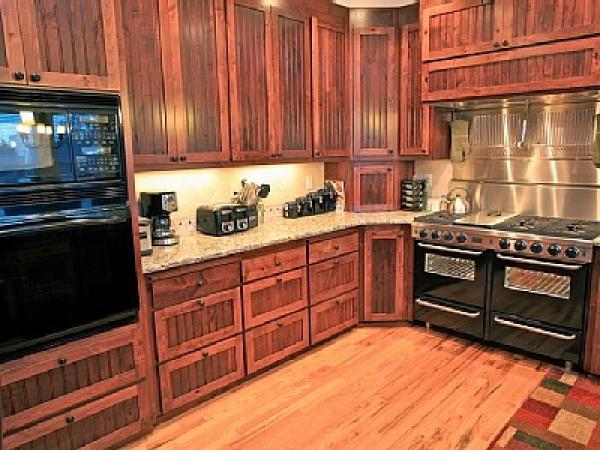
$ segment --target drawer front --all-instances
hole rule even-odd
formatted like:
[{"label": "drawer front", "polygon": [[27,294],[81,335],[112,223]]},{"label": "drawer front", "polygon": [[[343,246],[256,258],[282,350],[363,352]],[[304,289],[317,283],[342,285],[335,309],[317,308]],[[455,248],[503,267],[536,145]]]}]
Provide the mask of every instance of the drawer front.
[{"label": "drawer front", "polygon": [[326,301],[318,305],[311,308],[311,343],[317,343],[358,324],[358,315],[359,295],[357,290],[345,294],[336,299]]},{"label": "drawer front", "polygon": [[310,266],[310,304],[314,305],[328,299],[333,298],[345,292],[358,288],[359,284],[359,254],[356,252]]},{"label": "drawer front", "polygon": [[5,438],[3,445],[5,450],[24,449],[43,449],[47,450],[62,449],[78,449],[84,447],[90,449],[105,449],[121,442],[142,431],[140,408],[140,394],[138,386],[135,385],[72,410]]},{"label": "drawer front", "polygon": [[161,365],[159,371],[163,412],[166,413],[204,396],[216,390],[224,387],[244,377],[243,344],[243,337],[239,335]]},{"label": "drawer front", "polygon": [[176,276],[166,278],[154,279],[150,278],[152,287],[153,303],[154,307],[158,309],[177,304],[236,287],[240,285],[240,266],[239,262],[233,262],[228,264],[203,268]]},{"label": "drawer front", "polygon": [[306,307],[308,303],[307,274],[306,267],[252,283],[244,286],[244,314],[245,328],[249,329]]},{"label": "drawer front", "polygon": [[454,331],[483,339],[484,319],[484,310],[462,304],[455,303],[429,298],[416,298],[414,308],[414,319],[420,321],[428,323]]},{"label": "drawer front", "polygon": [[309,244],[309,263],[312,264],[328,259],[333,258],[345,254],[358,251],[359,247],[359,236],[357,231],[351,234]]},{"label": "drawer front", "polygon": [[240,288],[235,288],[230,290],[162,309],[155,312],[155,324],[157,345],[159,360],[164,361],[232,336],[242,331],[242,314]]},{"label": "drawer front", "polygon": [[308,310],[303,310],[285,317],[275,322],[270,323],[246,332],[245,334],[246,356],[246,360],[248,373],[253,373],[308,347],[309,341]]},{"label": "drawer front", "polygon": [[261,254],[255,257],[242,261],[243,282],[247,282],[281,273],[298,268],[302,266],[306,265],[306,246],[302,244],[296,247],[276,252],[270,252],[265,254]]},{"label": "drawer front", "polygon": [[2,409],[2,423],[4,432],[20,427],[52,415],[95,397],[132,383],[143,377],[143,367],[141,345],[136,332],[136,326],[128,326],[106,333],[75,342],[61,347],[6,363],[0,367],[0,398]]}]

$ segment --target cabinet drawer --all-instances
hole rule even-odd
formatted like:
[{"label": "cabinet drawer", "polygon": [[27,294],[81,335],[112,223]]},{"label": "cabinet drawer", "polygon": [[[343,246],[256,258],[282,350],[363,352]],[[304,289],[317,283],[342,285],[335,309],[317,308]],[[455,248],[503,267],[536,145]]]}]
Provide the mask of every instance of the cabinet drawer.
[{"label": "cabinet drawer", "polygon": [[204,296],[236,287],[240,285],[240,265],[238,260],[230,263],[214,266],[215,265],[197,266],[199,269],[172,276],[168,276],[164,277],[164,273],[158,276],[150,276],[154,307],[158,309],[177,304]]},{"label": "cabinet drawer", "polygon": [[308,305],[307,282],[306,267],[255,282],[244,286],[244,313],[245,327],[248,329],[304,308]]},{"label": "cabinet drawer", "polygon": [[317,242],[311,243],[309,246],[309,263],[312,264],[331,258],[348,253],[358,251],[359,245],[359,239],[358,232],[354,232],[351,234],[345,235]]},{"label": "cabinet drawer", "polygon": [[326,261],[310,266],[310,304],[314,305],[328,299],[333,298],[345,292],[358,288],[359,284],[359,255],[357,251],[331,260]]},{"label": "cabinet drawer", "polygon": [[125,327],[6,363],[0,367],[0,393],[2,424],[5,432],[53,415],[78,404],[141,379],[143,374],[143,365],[141,348],[135,325]]},{"label": "cabinet drawer", "polygon": [[244,374],[243,349],[243,337],[239,335],[161,365],[159,371],[163,412],[166,413],[213,392],[243,378]]},{"label": "cabinet drawer", "polygon": [[159,360],[164,361],[237,334],[242,331],[240,287],[229,290],[162,309],[155,312],[155,322],[157,345]]},{"label": "cabinet drawer", "polygon": [[308,311],[306,309],[295,313],[291,314],[279,320],[245,332],[246,360],[248,373],[253,373],[293,354],[307,347],[309,343]]},{"label": "cabinet drawer", "polygon": [[336,299],[329,300],[311,308],[311,341],[313,344],[321,341],[358,324],[358,312],[359,298],[358,291],[356,290],[345,294]]},{"label": "cabinet drawer", "polygon": [[135,385],[52,418],[5,438],[3,445],[5,450],[22,449],[43,449],[47,450],[62,449],[78,449],[84,447],[90,449],[105,449],[121,442],[140,432],[142,428],[140,416],[140,395],[139,386]]},{"label": "cabinet drawer", "polygon": [[306,246],[302,244],[292,248],[279,251],[265,251],[252,258],[244,260],[242,264],[243,281],[248,282],[294,269],[306,265]]}]

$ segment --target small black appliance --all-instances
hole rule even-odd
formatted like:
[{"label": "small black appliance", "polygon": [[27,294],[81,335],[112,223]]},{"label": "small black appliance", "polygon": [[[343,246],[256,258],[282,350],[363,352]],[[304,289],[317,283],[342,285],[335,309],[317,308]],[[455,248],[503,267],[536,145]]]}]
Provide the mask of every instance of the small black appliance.
[{"label": "small black appliance", "polygon": [[178,210],[177,198],[175,192],[155,192],[157,193],[142,192],[140,195],[140,212],[142,216],[151,219],[152,223],[152,244],[156,246],[171,246],[179,243],[179,237],[172,228],[171,218],[170,214]]}]

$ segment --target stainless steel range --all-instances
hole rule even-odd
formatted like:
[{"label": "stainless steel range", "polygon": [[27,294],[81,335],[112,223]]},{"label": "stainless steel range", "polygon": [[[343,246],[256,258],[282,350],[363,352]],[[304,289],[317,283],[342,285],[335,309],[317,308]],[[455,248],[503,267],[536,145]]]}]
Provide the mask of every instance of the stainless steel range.
[{"label": "stainless steel range", "polygon": [[412,235],[416,239],[415,256],[415,319],[495,342],[577,365],[582,361],[583,334],[594,239],[600,235],[600,222],[551,218],[494,212],[463,216],[445,213],[437,213],[420,218],[412,227]]}]

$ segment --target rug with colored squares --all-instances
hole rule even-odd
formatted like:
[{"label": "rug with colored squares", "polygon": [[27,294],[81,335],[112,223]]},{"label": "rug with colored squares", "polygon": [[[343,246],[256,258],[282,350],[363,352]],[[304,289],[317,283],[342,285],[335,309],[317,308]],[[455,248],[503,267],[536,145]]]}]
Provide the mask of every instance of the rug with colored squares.
[{"label": "rug with colored squares", "polygon": [[572,373],[564,373],[556,369],[551,369],[546,377],[515,414],[491,446],[489,450],[519,450],[600,449],[600,383]]}]

